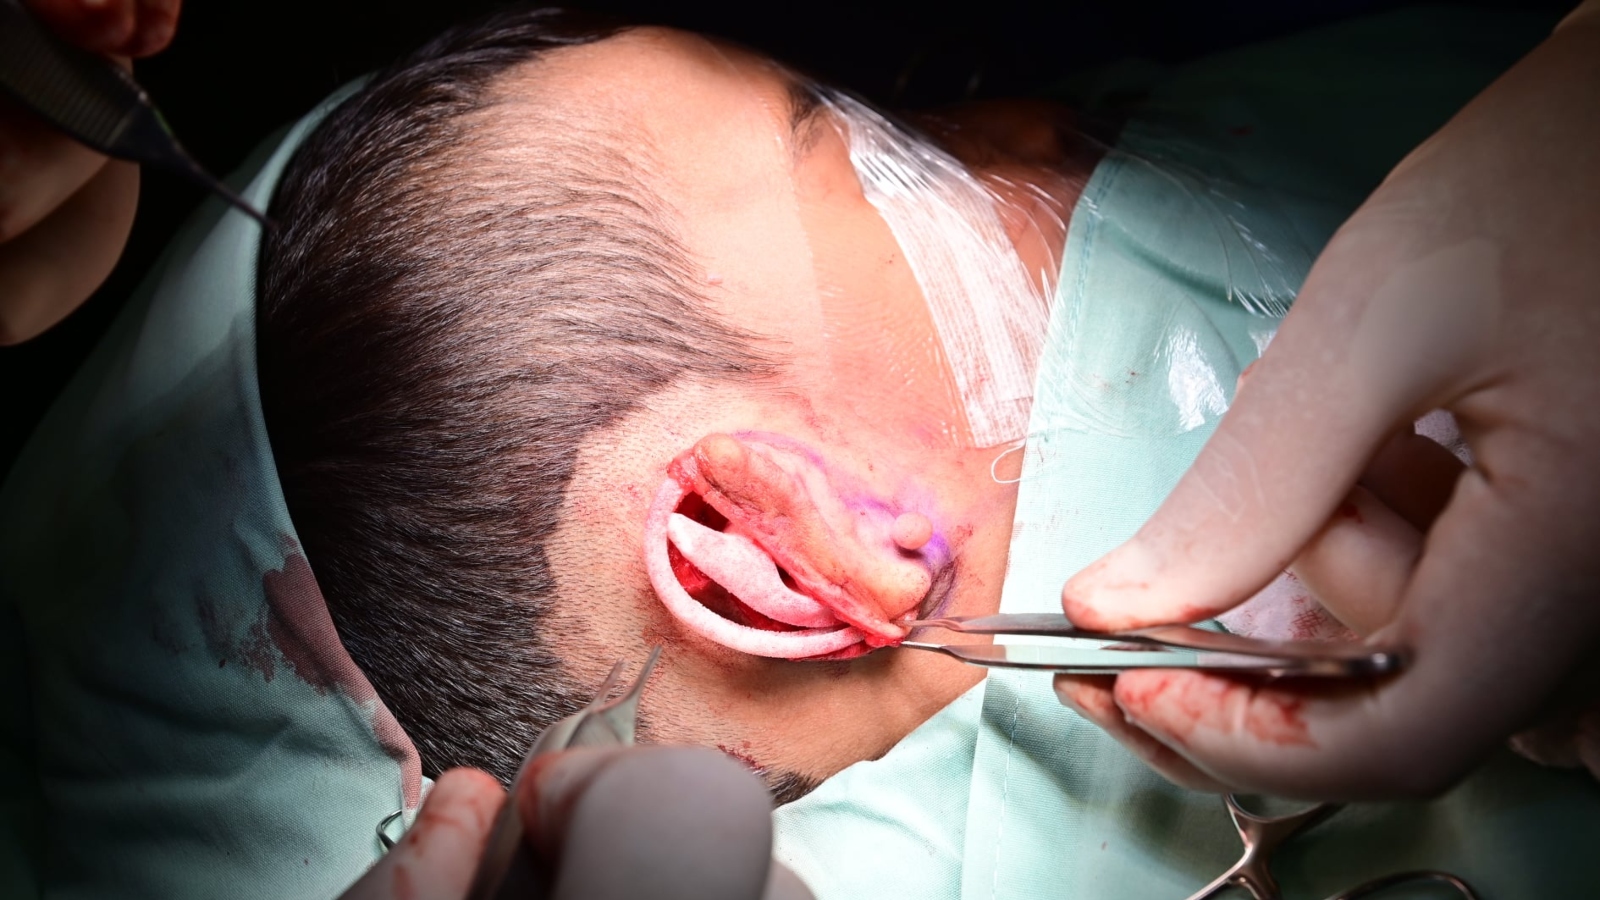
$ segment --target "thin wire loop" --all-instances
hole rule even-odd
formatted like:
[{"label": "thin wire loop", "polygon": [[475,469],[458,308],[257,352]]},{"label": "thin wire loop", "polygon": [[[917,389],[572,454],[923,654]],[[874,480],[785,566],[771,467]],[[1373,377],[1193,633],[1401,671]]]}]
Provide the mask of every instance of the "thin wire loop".
[{"label": "thin wire loop", "polygon": [[1022,438],[1011,443],[991,462],[990,471],[991,479],[997,484],[1012,484],[1019,483],[1022,479],[1020,472],[1016,478],[1003,480],[998,477],[996,470],[999,462],[1007,456],[1025,448],[1027,438]]}]

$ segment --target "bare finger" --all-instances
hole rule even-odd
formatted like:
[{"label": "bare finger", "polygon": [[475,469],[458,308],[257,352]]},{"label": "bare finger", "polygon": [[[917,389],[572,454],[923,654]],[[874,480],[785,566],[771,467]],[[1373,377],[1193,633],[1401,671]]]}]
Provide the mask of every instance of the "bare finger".
[{"label": "bare finger", "polygon": [[105,157],[90,150],[55,129],[8,97],[0,93],[0,243],[11,241],[40,222],[81,189],[106,163]]},{"label": "bare finger", "polygon": [[70,43],[89,52],[108,55],[121,53],[136,35],[138,15],[136,0],[103,0],[99,2],[87,2],[83,0],[26,0],[26,6],[56,34]]},{"label": "bare finger", "polygon": [[31,338],[60,321],[90,296],[112,271],[125,244],[136,213],[139,181],[138,167],[130,163],[115,161],[103,167],[94,179],[47,218],[17,239],[0,246],[0,319],[0,345],[13,344]]}]

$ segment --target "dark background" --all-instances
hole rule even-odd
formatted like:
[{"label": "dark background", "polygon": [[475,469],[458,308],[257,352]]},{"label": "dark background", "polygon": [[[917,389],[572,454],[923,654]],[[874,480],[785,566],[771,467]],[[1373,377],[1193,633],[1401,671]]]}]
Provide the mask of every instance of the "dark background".
[{"label": "dark background", "polygon": [[[1013,96],[1027,93],[1059,75],[1132,56],[1174,64],[1203,54],[1405,4],[1388,0],[1060,0],[1030,3],[1011,0],[973,0],[962,8],[910,2],[735,3],[694,0],[655,3],[597,0],[571,4],[633,20],[717,34],[757,48],[818,76],[890,105],[925,106],[975,96]],[[449,25],[504,4],[474,0],[444,2],[188,0],[175,41],[165,53],[140,64],[135,72],[193,155],[214,173],[227,174],[270,131],[297,118],[336,86],[403,53]],[[135,229],[123,259],[104,287],[85,306],[51,332],[20,347],[0,349],[0,473],[8,470],[23,440],[176,229],[201,199],[200,192],[161,173],[146,172]],[[1481,0],[1473,5],[1532,7],[1562,12],[1577,0],[1536,0],[1522,3]]]}]

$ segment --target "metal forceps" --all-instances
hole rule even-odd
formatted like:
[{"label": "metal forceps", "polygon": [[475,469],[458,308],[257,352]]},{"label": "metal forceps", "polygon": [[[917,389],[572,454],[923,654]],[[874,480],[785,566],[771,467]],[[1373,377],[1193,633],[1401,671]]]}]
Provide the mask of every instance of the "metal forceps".
[{"label": "metal forceps", "polygon": [[[1231,891],[1242,891],[1255,900],[1282,900],[1283,894],[1270,869],[1271,855],[1285,842],[1331,817],[1343,807],[1339,804],[1323,803],[1294,813],[1278,816],[1258,815],[1243,808],[1237,795],[1229,794],[1223,799],[1243,844],[1245,853],[1237,863],[1205,887],[1190,896],[1187,900],[1209,900]],[[1328,900],[1356,900],[1405,883],[1429,881],[1452,887],[1464,900],[1478,900],[1478,896],[1464,880],[1447,873],[1429,870],[1418,870],[1379,877],[1328,898]]]},{"label": "metal forceps", "polygon": [[1039,644],[949,644],[907,640],[898,646],[942,653],[968,663],[982,666],[1080,674],[1105,674],[1140,668],[1196,669],[1271,676],[1324,677],[1369,677],[1398,671],[1406,660],[1399,650],[1352,642],[1268,641],[1183,625],[1160,626],[1126,632],[1095,632],[1077,628],[1061,614],[1004,614],[978,617],[948,617],[908,622],[912,628],[938,628],[968,634],[1034,636],[1100,642],[1102,646],[1075,646],[1063,643]]},{"label": "metal forceps", "polygon": [[593,699],[584,709],[549,726],[537,739],[523,763],[496,818],[467,896],[467,900],[490,900],[501,897],[536,898],[546,896],[547,874],[525,842],[523,823],[515,802],[519,788],[531,770],[533,760],[546,754],[579,747],[630,745],[634,743],[638,704],[642,691],[662,651],[656,646],[632,683],[611,699],[627,664],[625,660],[617,662]]}]

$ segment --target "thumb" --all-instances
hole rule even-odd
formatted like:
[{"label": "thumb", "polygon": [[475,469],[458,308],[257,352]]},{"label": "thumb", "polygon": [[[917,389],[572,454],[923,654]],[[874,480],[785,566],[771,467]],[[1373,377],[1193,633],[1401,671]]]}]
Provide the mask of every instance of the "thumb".
[{"label": "thumb", "polygon": [[459,900],[466,894],[496,814],[506,794],[495,778],[478,770],[458,769],[443,773],[431,790],[415,821],[402,839],[375,865],[342,896],[340,900]]},{"label": "thumb", "polygon": [[1468,243],[1420,252],[1387,234],[1389,217],[1369,214],[1337,237],[1309,275],[1300,299],[1195,462],[1151,519],[1129,541],[1071,578],[1063,590],[1063,610],[1075,624],[1089,629],[1111,631],[1209,618],[1247,599],[1283,570],[1330,517],[1394,427],[1441,403],[1493,333],[1493,298],[1478,303],[1479,284],[1495,282],[1482,268],[1495,263]]}]

